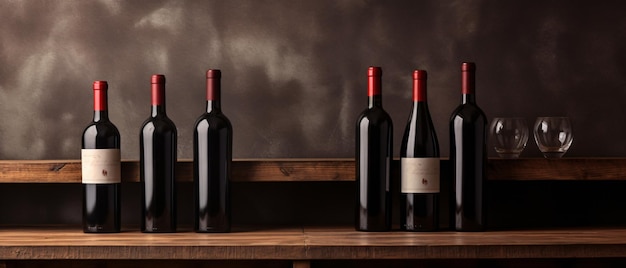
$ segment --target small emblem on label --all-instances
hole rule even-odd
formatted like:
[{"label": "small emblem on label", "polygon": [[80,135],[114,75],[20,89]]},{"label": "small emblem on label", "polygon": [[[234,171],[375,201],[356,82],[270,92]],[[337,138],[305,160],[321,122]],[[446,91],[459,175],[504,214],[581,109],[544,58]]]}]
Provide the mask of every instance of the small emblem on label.
[{"label": "small emblem on label", "polygon": [[424,178],[422,180],[422,184],[424,185],[428,185],[428,180]]},{"label": "small emblem on label", "polygon": [[105,169],[102,170],[102,175],[105,176],[109,175],[108,174],[107,170]]}]

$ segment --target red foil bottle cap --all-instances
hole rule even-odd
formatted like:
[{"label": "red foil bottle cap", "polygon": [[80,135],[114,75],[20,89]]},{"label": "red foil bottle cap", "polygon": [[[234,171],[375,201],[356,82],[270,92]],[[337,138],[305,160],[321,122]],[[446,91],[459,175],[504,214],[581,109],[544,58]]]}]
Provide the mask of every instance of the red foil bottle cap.
[{"label": "red foil bottle cap", "polygon": [[153,74],[151,78],[151,84],[164,84],[166,80],[165,81],[165,76],[162,74]]},{"label": "red foil bottle cap", "polygon": [[474,71],[476,70],[476,66],[474,62],[463,62],[461,68],[463,72],[470,71]]},{"label": "red foil bottle cap", "polygon": [[368,96],[380,95],[382,90],[382,85],[381,81],[382,73],[382,68],[380,67],[376,67],[372,66],[368,68]]},{"label": "red foil bottle cap", "polygon": [[427,99],[426,94],[426,90],[427,72],[424,70],[415,70],[413,73],[413,101],[426,101]]},{"label": "red foil bottle cap", "polygon": [[378,76],[382,76],[382,68],[380,67],[376,67],[372,66],[368,68],[368,77]]},{"label": "red foil bottle cap", "polygon": [[93,86],[93,90],[106,90],[108,89],[108,85],[107,81],[103,81],[99,80],[98,81],[94,81]]},{"label": "red foil bottle cap", "polygon": [[413,79],[416,80],[426,80],[427,78],[427,72],[424,70],[415,70],[413,73]]},{"label": "red foil bottle cap", "polygon": [[162,105],[164,104],[165,94],[165,82],[166,80],[164,75],[160,74],[155,74],[151,76],[151,105]]},{"label": "red foil bottle cap", "polygon": [[475,63],[471,62],[463,62],[461,67],[462,73],[462,94],[474,94],[475,88],[475,73],[476,67]]},{"label": "red foil bottle cap", "polygon": [[206,79],[207,95],[206,97],[208,101],[219,101],[220,99],[221,80],[221,70],[217,69],[209,69],[206,73]]},{"label": "red foil bottle cap", "polygon": [[93,85],[94,95],[94,111],[103,111],[107,110],[107,95],[106,93],[108,89],[108,85],[107,81],[94,81]]},{"label": "red foil bottle cap", "polygon": [[209,69],[206,73],[206,78],[221,78],[221,70],[217,69]]}]

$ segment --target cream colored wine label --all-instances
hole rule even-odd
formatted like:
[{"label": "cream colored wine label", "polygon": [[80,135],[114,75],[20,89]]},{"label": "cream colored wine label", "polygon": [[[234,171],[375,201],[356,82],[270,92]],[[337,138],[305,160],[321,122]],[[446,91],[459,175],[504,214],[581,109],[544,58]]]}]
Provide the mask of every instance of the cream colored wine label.
[{"label": "cream colored wine label", "polygon": [[121,183],[121,162],[120,149],[82,149],[81,152],[82,179],[82,183],[87,184],[100,184]]},{"label": "cream colored wine label", "polygon": [[401,158],[401,193],[440,193],[440,158]]}]

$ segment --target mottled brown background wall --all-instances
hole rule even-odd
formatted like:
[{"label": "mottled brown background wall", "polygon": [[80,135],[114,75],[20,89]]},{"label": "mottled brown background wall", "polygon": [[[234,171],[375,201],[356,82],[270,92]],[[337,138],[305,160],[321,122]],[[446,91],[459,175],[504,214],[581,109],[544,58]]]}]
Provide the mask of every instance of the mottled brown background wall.
[{"label": "mottled brown background wall", "polygon": [[[395,143],[394,154],[398,155],[399,145],[410,108],[411,72],[415,67],[429,70],[429,102],[444,157],[449,154],[448,121],[451,112],[460,101],[460,62],[468,60],[477,62],[478,101],[490,119],[496,116],[523,116],[530,122],[539,115],[566,115],[572,117],[575,127],[575,140],[568,156],[619,156],[626,152],[626,125],[623,120],[626,108],[622,103],[626,95],[626,1],[573,2],[569,1],[489,1],[485,0],[441,1],[366,1],[360,0],[320,1],[4,1],[0,4],[0,159],[79,159],[81,131],[92,118],[92,80],[109,80],[111,117],[122,133],[123,159],[138,159],[138,129],[149,113],[149,76],[155,73],[166,74],[168,112],[179,128],[179,158],[192,158],[192,125],[204,108],[204,71],[209,68],[223,69],[223,109],[234,125],[234,157],[239,158],[311,157],[354,157],[354,122],[366,104],[366,68],[371,65],[383,66],[384,105],[394,119]],[[540,156],[532,141],[522,156]]]}]

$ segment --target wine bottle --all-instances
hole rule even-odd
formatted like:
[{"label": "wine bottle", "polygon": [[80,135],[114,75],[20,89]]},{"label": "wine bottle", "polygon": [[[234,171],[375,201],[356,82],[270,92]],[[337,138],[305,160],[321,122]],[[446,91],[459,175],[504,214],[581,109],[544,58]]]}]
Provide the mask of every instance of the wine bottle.
[{"label": "wine bottle", "polygon": [[451,151],[450,155],[453,168],[453,199],[455,218],[455,230],[460,231],[483,231],[486,226],[485,185],[487,177],[486,169],[487,157],[486,145],[487,133],[486,129],[487,121],[486,117],[482,110],[477,106],[475,98],[475,63],[465,62],[462,66],[462,104],[453,111],[450,122],[450,143]]},{"label": "wine bottle", "polygon": [[391,205],[390,182],[390,166],[392,155],[392,147],[393,129],[391,117],[382,109],[382,69],[378,67],[369,67],[368,72],[368,108],[361,113],[356,123],[356,191],[357,191],[355,228],[359,231],[387,231],[391,229]]},{"label": "wine bottle", "polygon": [[165,76],[160,74],[151,76],[151,115],[143,124],[140,131],[140,178],[142,190],[142,211],[141,232],[175,232],[177,223],[176,204],[176,192],[175,169],[177,158],[177,130],[175,125],[168,117],[166,113],[165,96]]},{"label": "wine bottle", "polygon": [[220,104],[221,100],[221,70],[208,70],[206,74],[206,111],[197,119],[194,129],[194,180],[195,232],[229,232],[231,223],[230,181],[231,175],[232,151],[232,126],[227,117],[222,113]]},{"label": "wine bottle", "polygon": [[94,99],[94,111],[93,122],[86,127],[82,136],[82,147],[81,154],[83,197],[83,232],[88,233],[107,233],[120,231],[121,189],[120,135],[118,130],[108,117],[107,97],[108,83],[104,81],[95,81],[93,85]]},{"label": "wine bottle", "polygon": [[413,74],[413,107],[406,126],[401,145],[400,157],[401,173],[401,193],[400,197],[401,229],[409,231],[433,231],[438,229],[439,224],[440,165],[438,140],[427,104],[427,72],[423,70],[416,70]]}]

